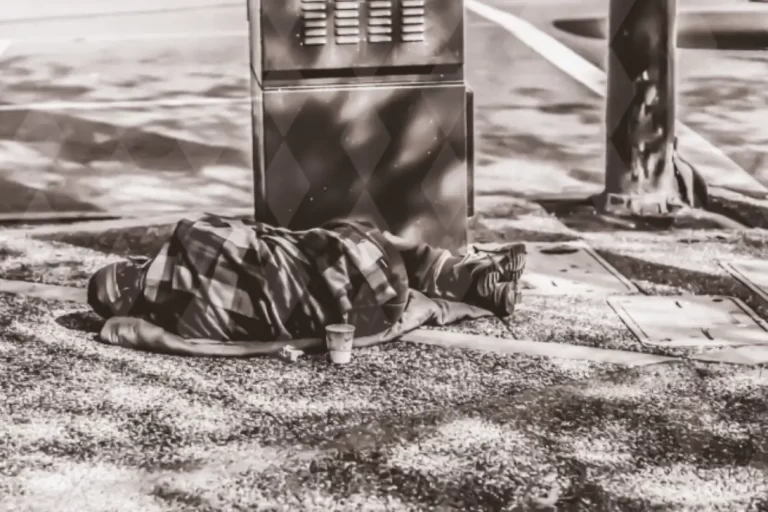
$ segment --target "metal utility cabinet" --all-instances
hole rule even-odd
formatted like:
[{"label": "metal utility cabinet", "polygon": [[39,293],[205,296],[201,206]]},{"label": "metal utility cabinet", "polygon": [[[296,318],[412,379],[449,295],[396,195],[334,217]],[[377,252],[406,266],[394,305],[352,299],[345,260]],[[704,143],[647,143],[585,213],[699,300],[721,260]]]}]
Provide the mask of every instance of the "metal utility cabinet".
[{"label": "metal utility cabinet", "polygon": [[314,227],[329,219],[348,215],[369,217],[381,227],[405,237],[457,249],[467,245],[467,219],[472,209],[472,94],[464,80],[464,0],[248,0],[248,15],[250,28],[256,219],[297,230]]}]

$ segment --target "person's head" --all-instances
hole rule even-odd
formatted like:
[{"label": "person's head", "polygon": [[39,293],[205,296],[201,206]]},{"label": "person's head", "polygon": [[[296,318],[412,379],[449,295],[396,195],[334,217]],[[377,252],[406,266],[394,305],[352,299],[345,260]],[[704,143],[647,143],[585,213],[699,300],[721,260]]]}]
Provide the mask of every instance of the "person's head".
[{"label": "person's head", "polygon": [[114,316],[126,316],[131,313],[142,292],[141,288],[142,266],[126,261],[110,264],[100,269],[89,279],[87,297],[88,303],[95,312],[104,319],[108,319]]}]

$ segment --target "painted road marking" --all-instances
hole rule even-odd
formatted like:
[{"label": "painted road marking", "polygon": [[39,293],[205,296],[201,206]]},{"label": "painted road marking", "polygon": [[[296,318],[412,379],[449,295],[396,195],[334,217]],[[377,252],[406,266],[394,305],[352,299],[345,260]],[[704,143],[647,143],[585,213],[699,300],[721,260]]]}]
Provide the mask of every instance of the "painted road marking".
[{"label": "painted road marking", "polygon": [[[600,96],[606,96],[606,75],[603,70],[591,63],[559,41],[528,22],[510,13],[474,0],[466,0],[466,7],[475,14],[499,25],[552,64]],[[676,124],[682,147],[704,154],[708,157],[716,156],[720,160],[721,166],[716,162],[694,160],[710,185],[721,186],[745,187],[753,191],[762,191],[768,193],[768,189],[751,176],[719,149],[690,128],[678,121]]]}]

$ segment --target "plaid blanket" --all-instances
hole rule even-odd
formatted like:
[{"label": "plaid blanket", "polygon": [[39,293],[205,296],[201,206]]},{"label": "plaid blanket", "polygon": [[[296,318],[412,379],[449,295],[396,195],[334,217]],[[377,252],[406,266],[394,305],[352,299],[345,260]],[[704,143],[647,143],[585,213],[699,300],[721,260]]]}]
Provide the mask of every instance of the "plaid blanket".
[{"label": "plaid blanket", "polygon": [[184,337],[222,340],[283,340],[322,335],[325,325],[347,320],[356,326],[360,335],[374,334],[390,327],[404,310],[407,294],[407,278],[395,254],[386,246],[386,242],[372,226],[351,221],[337,222],[320,228],[297,232],[260,223],[237,220],[207,214],[197,219],[184,219],[178,223],[171,237],[147,267],[142,301],[151,321]]}]

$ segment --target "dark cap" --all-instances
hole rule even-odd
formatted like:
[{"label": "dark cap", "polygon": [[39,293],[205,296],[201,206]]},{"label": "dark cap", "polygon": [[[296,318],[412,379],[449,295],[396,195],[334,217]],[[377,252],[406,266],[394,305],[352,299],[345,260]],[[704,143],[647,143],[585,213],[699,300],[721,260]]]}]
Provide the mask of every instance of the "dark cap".
[{"label": "dark cap", "polygon": [[144,267],[131,262],[126,261],[110,264],[97,271],[91,278],[88,285],[88,303],[98,315],[104,318],[110,318],[114,316],[128,316],[142,293],[142,280]]}]

